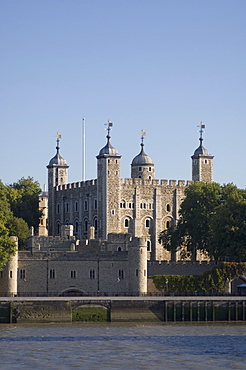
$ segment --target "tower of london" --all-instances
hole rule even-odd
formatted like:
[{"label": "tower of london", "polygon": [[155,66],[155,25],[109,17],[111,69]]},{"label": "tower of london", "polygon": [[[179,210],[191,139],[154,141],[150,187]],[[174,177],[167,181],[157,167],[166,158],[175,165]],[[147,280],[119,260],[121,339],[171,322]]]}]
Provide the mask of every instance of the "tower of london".
[{"label": "tower of london", "polygon": [[[159,180],[155,178],[155,170],[154,163],[150,156],[146,154],[144,146],[144,131],[141,136],[140,153],[133,158],[131,165],[131,177],[123,179],[120,175],[121,157],[117,150],[111,143],[111,129],[112,125],[109,121],[107,130],[106,145],[101,149],[96,157],[97,161],[97,178],[93,180],[68,184],[68,166],[65,159],[60,156],[60,141],[57,137],[56,155],[50,161],[48,165],[48,232],[50,236],[61,236],[61,225],[73,225],[73,235],[79,240],[93,239],[97,240],[107,239],[109,234],[130,234],[134,237],[145,237],[149,260],[170,260],[170,253],[164,250],[157,240],[160,232],[177,223],[180,205],[184,197],[184,190],[191,183],[180,180]],[[192,181],[213,182],[213,157],[203,146],[203,130],[205,126],[201,122],[200,129],[200,144],[192,156]]]},{"label": "tower of london", "polygon": [[[185,195],[185,190],[189,183],[182,180],[159,180],[155,178],[155,169],[153,160],[146,154],[144,146],[144,132],[142,132],[140,151],[131,161],[131,178],[120,178],[121,156],[111,143],[111,130],[112,124],[108,123],[106,145],[101,149],[96,157],[97,163],[97,179],[74,183],[68,183],[68,164],[60,153],[60,134],[57,138],[56,153],[47,166],[48,170],[48,197],[44,193],[40,198],[40,207],[43,211],[43,216],[40,221],[39,235],[31,235],[27,243],[27,251],[17,251],[0,274],[0,294],[15,295],[88,295],[103,294],[144,295],[148,293],[148,275],[191,273],[191,267],[194,273],[199,273],[208,267],[200,264],[184,265],[176,264],[180,256],[176,255],[175,262],[171,262],[173,257],[158,241],[160,232],[175,224],[178,220],[180,205]],[[192,181],[212,182],[213,157],[203,146],[203,127],[201,123],[200,136],[200,144],[192,156]],[[47,198],[48,199],[48,221],[47,219]],[[46,219],[49,223],[46,229]]]}]

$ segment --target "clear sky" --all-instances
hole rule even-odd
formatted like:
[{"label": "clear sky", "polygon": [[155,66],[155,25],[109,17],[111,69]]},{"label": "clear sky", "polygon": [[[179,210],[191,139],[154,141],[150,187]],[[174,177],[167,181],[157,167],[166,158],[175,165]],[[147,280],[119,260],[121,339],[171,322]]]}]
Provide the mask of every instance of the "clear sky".
[{"label": "clear sky", "polygon": [[62,135],[61,154],[70,166],[69,173],[69,182],[82,181],[82,117],[86,118],[86,179],[96,178],[96,156],[106,142],[105,124],[109,119],[114,123],[111,142],[121,155],[121,177],[130,177],[130,163],[140,150],[140,134],[142,129],[146,131],[145,151],[153,159],[157,178],[191,180],[191,156],[199,144],[198,124],[202,120],[206,126],[203,145],[214,157],[214,180],[222,184],[232,182],[241,188],[246,188],[245,160],[246,112],[246,0],[32,0],[0,0],[0,122],[1,132],[0,141],[1,170],[0,177],[4,183],[13,183],[22,177],[31,176],[40,182],[41,188],[47,181],[47,164],[55,154],[55,136],[58,131]]}]

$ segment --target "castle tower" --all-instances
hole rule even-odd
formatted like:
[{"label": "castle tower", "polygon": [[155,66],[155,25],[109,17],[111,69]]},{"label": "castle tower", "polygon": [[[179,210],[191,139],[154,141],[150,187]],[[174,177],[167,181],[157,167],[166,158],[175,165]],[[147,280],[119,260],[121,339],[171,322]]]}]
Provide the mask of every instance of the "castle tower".
[{"label": "castle tower", "polygon": [[155,175],[154,168],[154,164],[151,158],[145,153],[144,148],[144,137],[146,134],[142,129],[141,136],[141,150],[139,154],[134,158],[131,164],[131,177],[134,178],[141,178],[145,180],[150,180],[154,179]]},{"label": "castle tower", "polygon": [[138,238],[134,237],[129,245],[128,250],[128,257],[129,277],[129,281],[128,292],[141,295],[147,293],[147,250],[146,241],[144,237]]},{"label": "castle tower", "polygon": [[47,166],[48,170],[48,232],[50,236],[56,235],[55,222],[54,223],[55,217],[55,188],[60,185],[66,184],[68,181],[68,169],[69,167],[66,162],[61,156],[59,150],[60,152],[60,143],[61,135],[57,133],[57,144],[56,148],[57,152],[56,155],[52,158]]},{"label": "castle tower", "polygon": [[202,145],[203,137],[202,137],[205,126],[201,121],[200,126],[200,136],[199,141],[200,139],[200,145],[195,151],[193,156],[191,156],[192,160],[192,180],[195,181],[212,182],[213,180],[213,160],[214,156],[211,155]]},{"label": "castle tower", "polygon": [[110,132],[113,126],[112,122],[108,121],[107,133],[107,143],[100,151],[97,157],[97,188],[98,210],[98,218],[99,222],[98,229],[98,238],[107,238],[108,233],[117,233],[120,231],[118,221],[119,217],[120,189],[121,182],[120,175],[120,162],[121,156],[115,148],[110,144]]}]

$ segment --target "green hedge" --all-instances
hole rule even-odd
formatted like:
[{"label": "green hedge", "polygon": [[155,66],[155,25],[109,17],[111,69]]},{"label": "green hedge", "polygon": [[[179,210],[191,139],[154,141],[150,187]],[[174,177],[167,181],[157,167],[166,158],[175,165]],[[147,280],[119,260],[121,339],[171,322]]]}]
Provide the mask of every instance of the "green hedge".
[{"label": "green hedge", "polygon": [[246,263],[223,262],[219,266],[214,268],[210,271],[205,272],[203,275],[163,275],[155,276],[151,277],[154,283],[156,288],[161,291],[167,291],[171,293],[183,293],[196,292],[203,293],[201,292],[212,293],[226,293],[226,286],[227,282],[232,280],[240,275],[243,275],[246,269]]}]

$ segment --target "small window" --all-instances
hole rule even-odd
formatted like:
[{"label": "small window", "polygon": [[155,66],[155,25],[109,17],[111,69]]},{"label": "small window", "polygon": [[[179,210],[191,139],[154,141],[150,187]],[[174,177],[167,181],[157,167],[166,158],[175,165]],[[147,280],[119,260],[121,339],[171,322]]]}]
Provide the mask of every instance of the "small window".
[{"label": "small window", "polygon": [[204,162],[206,164],[209,162],[205,159]]},{"label": "small window", "polygon": [[84,205],[84,210],[87,211],[88,209],[88,202],[89,201],[85,200]]},{"label": "small window", "polygon": [[57,204],[57,212],[59,215],[60,211],[60,206],[61,205]]},{"label": "small window", "polygon": [[136,276],[138,276],[138,272],[139,272],[137,268],[136,270]]},{"label": "small window", "polygon": [[148,219],[146,219],[145,224],[146,228],[149,228],[150,226],[150,220]]},{"label": "small window", "polygon": [[66,203],[66,213],[70,212],[69,211],[69,203]]},{"label": "small window", "polygon": [[110,171],[108,171],[108,175],[110,175]]},{"label": "small window", "polygon": [[20,269],[20,279],[25,279],[26,278],[26,274],[25,269]]},{"label": "small window", "polygon": [[140,178],[141,178],[141,175],[137,176]]},{"label": "small window", "polygon": [[170,226],[170,221],[167,221],[166,224],[166,225],[167,230]]},{"label": "small window", "polygon": [[12,278],[13,276],[13,275],[12,271],[9,271],[9,277]]},{"label": "small window", "polygon": [[118,160],[116,158],[115,163],[118,164]]},{"label": "small window", "polygon": [[75,224],[75,233],[78,233],[78,221],[76,219]]},{"label": "small window", "polygon": [[77,213],[78,209],[78,202],[76,200],[75,205],[75,210]]},{"label": "small window", "polygon": [[127,229],[129,226],[129,219],[126,218],[124,224],[124,225]]},{"label": "small window", "polygon": [[142,167],[139,167],[139,171],[142,171]]},{"label": "small window", "polygon": [[93,279],[95,279],[95,270],[94,269],[90,269],[90,277],[91,281]]},{"label": "small window", "polygon": [[70,275],[71,279],[76,279],[76,272],[77,271],[73,270],[71,272],[70,270]]},{"label": "small window", "polygon": [[149,209],[152,209],[152,205],[153,204],[149,203]]},{"label": "small window", "polygon": [[119,280],[120,279],[124,279],[124,271],[123,270],[119,270],[118,275]]},{"label": "small window", "polygon": [[118,175],[118,171],[116,171],[115,174]]},{"label": "small window", "polygon": [[152,168],[150,166],[149,168],[149,172],[151,172]]},{"label": "small window", "polygon": [[94,209],[97,210],[97,199],[94,199]]},{"label": "small window", "polygon": [[50,269],[50,279],[55,279],[55,270],[54,269]]},{"label": "small window", "polygon": [[121,247],[117,247],[119,248],[116,250],[121,251],[122,250]]},{"label": "small window", "polygon": [[96,232],[98,228],[98,221],[96,217],[94,220],[94,228]]},{"label": "small window", "polygon": [[58,222],[57,227],[57,235],[60,235],[60,224]]},{"label": "small window", "polygon": [[149,176],[149,180],[151,180],[151,176]]},{"label": "small window", "polygon": [[166,208],[168,213],[169,212],[171,211],[171,208],[169,204],[168,203]]},{"label": "small window", "polygon": [[147,241],[147,251],[149,251],[150,253],[151,249],[151,245],[150,241]]},{"label": "small window", "polygon": [[129,208],[132,208],[132,204],[130,202],[129,204]]},{"label": "small window", "polygon": [[108,159],[108,165],[110,163],[110,159]]},{"label": "small window", "polygon": [[114,215],[115,214],[115,210],[111,210],[111,214]]}]

